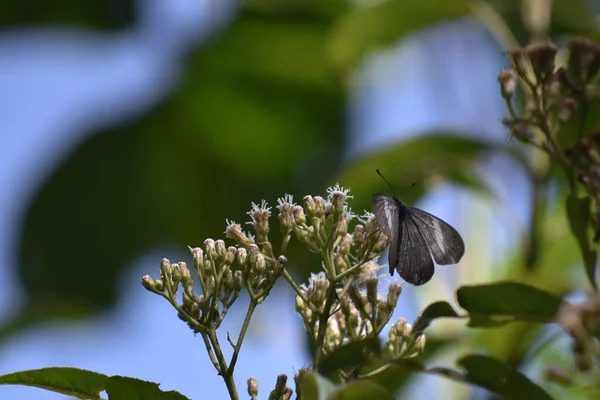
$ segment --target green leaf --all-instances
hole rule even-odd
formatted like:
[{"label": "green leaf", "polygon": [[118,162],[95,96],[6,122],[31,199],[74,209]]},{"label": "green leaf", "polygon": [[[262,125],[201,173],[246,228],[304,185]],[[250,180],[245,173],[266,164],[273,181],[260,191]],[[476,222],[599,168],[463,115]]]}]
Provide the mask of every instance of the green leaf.
[{"label": "green leaf", "polygon": [[319,367],[319,371],[318,372],[324,376],[329,376],[335,372],[345,368],[363,364],[369,360],[371,354],[381,352],[381,343],[379,337],[376,337],[348,343],[341,346],[325,357]]},{"label": "green leaf", "polygon": [[325,400],[329,399],[332,394],[335,393],[337,387],[330,381],[317,373],[306,370],[300,371],[301,377],[300,376],[299,400]]},{"label": "green leaf", "polygon": [[83,399],[102,399],[99,392],[106,391],[110,400],[184,400],[189,399],[175,391],[164,392],[159,389],[159,384],[128,377],[118,376],[109,377],[103,374],[81,369],[64,367],[53,367],[34,370],[23,371],[0,376],[0,384],[8,384],[32,386]]},{"label": "green leaf", "polygon": [[8,384],[32,386],[67,395],[87,399],[101,399],[100,392],[104,390],[104,384],[108,377],[102,374],[90,371],[75,368],[61,367],[53,367],[17,372],[0,376],[0,384]]},{"label": "green leaf", "polygon": [[482,355],[468,355],[458,360],[457,364],[464,368],[464,373],[443,367],[426,368],[421,364],[413,360],[403,359],[394,361],[393,365],[396,371],[404,370],[401,374],[407,371],[442,376],[449,379],[478,386],[484,388],[505,398],[516,400],[546,400],[551,398],[545,391],[520,372],[493,358]]},{"label": "green leaf", "polygon": [[589,231],[590,211],[590,197],[585,197],[579,198],[576,194],[570,193],[567,198],[566,206],[569,223],[571,231],[576,238],[580,248],[586,270],[587,276],[594,289],[597,289],[596,278],[596,270],[597,252],[592,249],[588,232]]},{"label": "green leaf", "polygon": [[188,398],[175,391],[164,392],[159,389],[159,384],[128,377],[118,376],[113,376],[106,380],[105,385],[106,391],[109,396],[109,400],[189,400]]},{"label": "green leaf", "polygon": [[339,388],[333,395],[329,397],[329,400],[394,400],[395,398],[383,387],[373,382],[364,380],[360,381],[354,381]]},{"label": "green leaf", "polygon": [[506,398],[517,400],[521,399],[528,400],[545,400],[551,398],[542,388],[528,379],[524,374],[493,358],[482,355],[469,355],[462,358],[458,361],[458,365],[462,366],[465,370],[464,376],[467,382],[483,387]]},{"label": "green leaf", "polygon": [[345,72],[356,65],[359,60],[369,51],[379,46],[392,43],[409,34],[419,29],[425,28],[444,21],[461,18],[468,14],[468,8],[466,2],[462,0],[449,0],[445,1],[431,0],[412,1],[396,0],[387,0],[371,6],[364,6],[358,7],[343,15],[333,25],[328,40],[328,53],[331,64],[338,70]]},{"label": "green leaf", "polygon": [[457,290],[457,299],[460,306],[469,312],[469,327],[488,327],[501,326],[512,321],[551,322],[554,318],[562,302],[562,297],[518,282],[501,282],[492,284],[483,285],[463,286]]},{"label": "green leaf", "polygon": [[414,323],[412,332],[415,334],[419,334],[423,332],[431,323],[434,319],[446,317],[461,318],[454,309],[448,302],[444,301],[438,301],[427,306],[425,309]]},{"label": "green leaf", "polygon": [[480,140],[458,136],[451,132],[444,134],[429,135],[407,140],[388,146],[382,151],[373,152],[345,166],[341,174],[336,177],[334,181],[351,188],[355,197],[352,203],[353,210],[372,209],[371,198],[373,193],[385,191],[387,187],[374,171],[378,168],[398,191],[416,182],[415,187],[402,191],[401,200],[409,204],[414,203],[425,191],[429,182],[437,181],[441,178],[489,193],[486,184],[474,172],[472,165],[476,158],[488,152],[503,152],[511,156],[518,162],[523,161],[517,154],[506,146],[493,144]]}]

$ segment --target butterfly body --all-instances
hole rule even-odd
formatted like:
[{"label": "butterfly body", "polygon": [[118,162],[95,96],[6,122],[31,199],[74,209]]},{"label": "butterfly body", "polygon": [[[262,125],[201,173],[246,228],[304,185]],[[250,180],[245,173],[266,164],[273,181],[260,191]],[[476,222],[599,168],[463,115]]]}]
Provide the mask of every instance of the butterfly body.
[{"label": "butterfly body", "polygon": [[440,265],[456,264],[464,254],[464,243],[462,238],[456,230],[444,221],[420,209],[406,205],[397,198],[378,193],[373,196],[373,207],[376,221],[380,229],[390,239],[390,246],[388,259],[390,276],[396,270],[405,281],[414,285],[421,285],[429,281],[434,273],[434,265],[433,260]]}]

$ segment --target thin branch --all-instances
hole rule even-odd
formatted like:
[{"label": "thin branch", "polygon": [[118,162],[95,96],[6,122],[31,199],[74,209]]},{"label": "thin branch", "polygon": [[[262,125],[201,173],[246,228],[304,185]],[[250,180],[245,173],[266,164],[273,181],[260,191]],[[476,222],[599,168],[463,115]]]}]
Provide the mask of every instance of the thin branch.
[{"label": "thin branch", "polygon": [[[243,341],[248,327],[254,311],[257,305],[257,301],[252,298],[248,307],[244,321],[240,331],[236,345],[234,346],[234,350],[227,373],[228,375],[233,376],[233,371],[236,364]],[[228,334],[228,339],[230,339],[229,336]],[[231,341],[229,342],[233,345]]]}]

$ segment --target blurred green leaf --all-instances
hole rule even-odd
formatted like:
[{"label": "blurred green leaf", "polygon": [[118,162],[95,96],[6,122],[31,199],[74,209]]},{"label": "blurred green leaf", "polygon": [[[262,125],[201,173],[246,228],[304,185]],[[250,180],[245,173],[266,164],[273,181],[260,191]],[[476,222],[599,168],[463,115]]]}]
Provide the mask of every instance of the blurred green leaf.
[{"label": "blurred green leaf", "polygon": [[[375,170],[379,169],[390,183],[396,188],[402,201],[408,204],[414,203],[425,191],[427,182],[434,182],[443,179],[460,184],[468,183],[470,188],[489,193],[486,182],[476,175],[472,166],[476,158],[498,152],[503,152],[524,165],[524,161],[514,150],[502,145],[497,145],[486,141],[449,134],[431,135],[406,140],[396,144],[391,144],[382,150],[373,152],[356,160],[345,166],[336,179],[341,185],[352,188],[355,198],[352,203],[354,210],[371,210],[371,195],[388,189],[384,182],[376,175]],[[412,183],[416,183],[415,187],[405,190]]]},{"label": "blurred green leaf", "polygon": [[[328,25],[320,13],[312,19],[305,9],[302,18],[277,18],[267,13],[242,9],[231,26],[188,57],[178,91],[149,113],[130,123],[92,135],[73,152],[41,185],[26,213],[19,244],[18,277],[27,294],[26,308],[15,319],[6,323],[4,332],[13,333],[46,318],[45,314],[35,312],[36,298],[54,299],[55,304],[85,304],[84,316],[115,304],[119,279],[132,267],[132,261],[158,248],[165,249],[147,269],[151,275],[158,271],[160,257],[188,257],[187,246],[201,244],[206,237],[223,238],[226,218],[244,223],[251,203],[265,199],[272,205],[286,192],[301,198],[307,194],[321,194],[330,178],[339,166],[345,94],[338,80],[329,73],[324,60],[323,44]],[[319,268],[319,263],[293,240],[289,248],[290,266],[307,275],[310,267]],[[276,228],[271,236],[276,249],[280,238]],[[56,310],[51,316],[58,318],[66,314]]]},{"label": "blurred green leaf", "polygon": [[332,394],[335,393],[337,386],[319,374],[304,369],[301,373],[301,378],[299,392],[299,400],[328,400]]},{"label": "blurred green leaf", "polygon": [[381,343],[379,337],[374,338],[370,338],[358,341],[354,341],[343,345],[339,347],[325,357],[319,367],[319,373],[324,376],[329,376],[335,372],[350,367],[365,364],[373,353],[377,354],[381,352]]},{"label": "blurred green leaf", "polygon": [[589,233],[590,208],[591,204],[589,196],[580,198],[574,193],[570,193],[567,198],[566,205],[567,214],[571,231],[578,241],[582,256],[585,265],[587,276],[594,289],[597,290],[596,275],[597,252],[591,248]]},{"label": "blurred green leaf", "polygon": [[518,400],[544,400],[552,398],[544,390],[527,378],[524,374],[493,358],[482,355],[468,355],[458,360],[457,364],[462,367],[464,371],[460,372],[445,367],[426,368],[421,364],[413,360],[403,359],[395,361],[393,365],[400,374],[405,373],[400,370],[437,375],[460,382],[472,384],[486,389],[503,397]]},{"label": "blurred green leaf", "polygon": [[96,399],[101,399],[100,392],[104,390],[105,382],[108,377],[105,375],[90,371],[74,368],[58,367],[33,370],[23,371],[0,376],[0,384],[8,384],[32,386],[79,398]]},{"label": "blurred green leaf", "polygon": [[469,327],[494,327],[501,326],[513,321],[546,322],[552,322],[562,302],[562,297],[518,282],[501,282],[484,285],[462,286],[457,290],[457,299],[460,306],[469,312]]},{"label": "blurred green leaf", "polygon": [[373,382],[364,380],[360,381],[355,381],[342,386],[334,394],[329,397],[329,400],[394,400],[395,398],[381,386]]},{"label": "blurred green leaf", "polygon": [[467,382],[478,385],[502,396],[509,399],[540,400],[551,399],[551,397],[540,387],[528,379],[524,374],[493,358],[482,355],[469,355],[460,359],[457,364],[465,369],[464,375]]},{"label": "blurred green leaf", "polygon": [[0,376],[0,384],[9,384],[31,386],[79,398],[92,399],[102,399],[100,393],[105,390],[111,400],[186,400],[186,397],[175,391],[164,392],[160,390],[158,384],[133,378],[118,376],[109,377],[103,374],[81,369],[62,367],[54,367],[34,370],[23,371]]},{"label": "blurred green leaf", "polygon": [[413,325],[413,334],[417,335],[424,331],[431,323],[434,319],[446,317],[460,318],[460,317],[449,303],[445,301],[438,301],[427,306],[418,318]]},{"label": "blurred green leaf", "polygon": [[406,1],[400,0],[386,0],[371,6],[359,6],[342,15],[332,28],[328,41],[328,50],[330,62],[338,71],[347,72],[353,68],[364,55],[380,46],[392,43],[417,30],[433,26],[434,24],[463,17],[468,14],[468,6],[464,0],[449,0],[441,2],[436,0]]},{"label": "blurred green leaf", "polygon": [[162,392],[159,388],[159,384],[128,377],[118,376],[113,376],[105,381],[105,385],[106,391],[109,396],[109,400],[189,400],[188,398],[175,391]]}]

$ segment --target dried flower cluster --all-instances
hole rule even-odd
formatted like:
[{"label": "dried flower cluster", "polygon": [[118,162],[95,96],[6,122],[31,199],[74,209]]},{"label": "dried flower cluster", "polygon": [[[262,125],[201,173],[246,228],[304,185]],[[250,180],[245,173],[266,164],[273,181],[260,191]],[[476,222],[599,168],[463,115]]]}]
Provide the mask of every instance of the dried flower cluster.
[{"label": "dried flower cluster", "polygon": [[[555,62],[558,49],[554,44],[534,44],[525,48],[507,52],[513,68],[502,71],[499,75],[502,95],[507,103],[511,116],[503,121],[515,138],[543,150],[565,170],[572,190],[577,181],[581,182],[595,203],[591,224],[594,231],[594,239],[597,243],[600,239],[600,133],[591,131],[588,125],[592,103],[600,98],[600,83],[597,78],[600,67],[600,45],[586,38],[575,38],[568,43],[568,60],[564,66],[556,67]],[[517,112],[515,101],[517,89],[521,89],[523,106],[521,112]]]}]

